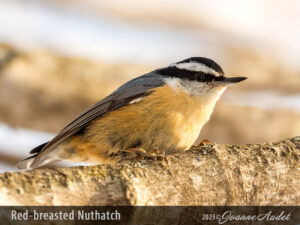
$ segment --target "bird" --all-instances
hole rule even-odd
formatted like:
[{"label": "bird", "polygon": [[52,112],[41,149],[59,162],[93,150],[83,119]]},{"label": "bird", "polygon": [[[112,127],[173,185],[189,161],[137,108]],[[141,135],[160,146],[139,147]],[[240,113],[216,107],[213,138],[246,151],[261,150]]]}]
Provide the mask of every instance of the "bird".
[{"label": "bird", "polygon": [[162,67],[133,79],[122,85],[109,95],[89,108],[64,128],[51,140],[38,146],[30,151],[31,156],[19,162],[16,167],[21,170],[26,170],[36,168],[52,162],[63,161],[97,164],[115,164],[132,154],[137,156],[146,158],[155,155],[162,156],[185,151],[192,147],[198,137],[203,126],[209,119],[218,100],[227,87],[247,79],[247,77],[227,77],[220,66],[214,60],[204,57],[191,57],[181,61]]}]

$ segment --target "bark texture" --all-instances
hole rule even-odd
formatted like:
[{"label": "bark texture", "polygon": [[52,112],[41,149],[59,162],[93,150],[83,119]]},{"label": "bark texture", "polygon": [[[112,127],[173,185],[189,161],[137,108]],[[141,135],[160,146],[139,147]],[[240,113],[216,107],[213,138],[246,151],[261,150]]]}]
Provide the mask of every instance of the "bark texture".
[{"label": "bark texture", "polygon": [[23,172],[9,172],[0,174],[0,205],[89,205],[187,205],[210,206],[217,205],[221,206],[248,205],[262,206],[275,205],[285,206],[300,205],[300,136],[274,143],[239,145],[227,145],[213,144],[194,149],[178,154],[168,156],[169,163],[146,161],[125,162],[115,166],[104,165],[81,167],[46,169],[39,169]]}]

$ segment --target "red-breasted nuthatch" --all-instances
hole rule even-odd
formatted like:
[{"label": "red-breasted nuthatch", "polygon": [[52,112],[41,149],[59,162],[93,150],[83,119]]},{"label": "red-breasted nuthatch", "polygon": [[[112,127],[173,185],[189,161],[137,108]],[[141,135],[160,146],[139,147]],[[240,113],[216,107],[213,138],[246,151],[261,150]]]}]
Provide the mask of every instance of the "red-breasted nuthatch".
[{"label": "red-breasted nuthatch", "polygon": [[98,102],[65,127],[61,132],[50,141],[35,148],[29,153],[33,155],[18,163],[17,168],[22,169],[28,169],[35,168],[54,161],[62,161],[83,162],[96,164],[109,163],[115,163],[121,161],[125,152],[141,150],[146,154],[152,152],[154,148],[162,150],[167,154],[188,150],[195,142],[204,124],[208,121],[217,101],[228,85],[245,80],[247,77],[225,77],[222,69],[217,63],[210,59],[202,57],[192,57],[140,76],[124,84],[111,94]]}]

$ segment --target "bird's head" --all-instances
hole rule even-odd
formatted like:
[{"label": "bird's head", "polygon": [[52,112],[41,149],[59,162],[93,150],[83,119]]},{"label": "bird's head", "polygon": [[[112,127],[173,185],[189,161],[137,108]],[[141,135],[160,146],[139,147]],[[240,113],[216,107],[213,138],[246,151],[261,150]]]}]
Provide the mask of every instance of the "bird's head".
[{"label": "bird's head", "polygon": [[194,95],[203,95],[208,93],[208,92],[212,94],[224,91],[227,86],[240,82],[248,78],[245,77],[226,77],[222,69],[216,62],[211,59],[203,57],[192,57],[181,61],[173,63],[166,67],[158,69],[156,72],[164,77],[166,83],[172,86],[182,86],[184,90]]}]

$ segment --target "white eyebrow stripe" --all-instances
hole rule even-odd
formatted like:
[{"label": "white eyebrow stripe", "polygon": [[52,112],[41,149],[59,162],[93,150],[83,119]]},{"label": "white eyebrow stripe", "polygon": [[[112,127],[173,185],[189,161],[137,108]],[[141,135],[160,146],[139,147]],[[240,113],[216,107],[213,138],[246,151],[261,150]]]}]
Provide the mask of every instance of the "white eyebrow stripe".
[{"label": "white eyebrow stripe", "polygon": [[179,69],[185,69],[190,71],[201,72],[208,74],[212,74],[216,76],[220,76],[220,74],[211,68],[210,68],[203,64],[196,62],[186,62],[184,63],[175,63],[170,65],[170,66],[174,66],[178,68]]}]

